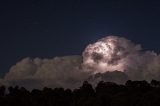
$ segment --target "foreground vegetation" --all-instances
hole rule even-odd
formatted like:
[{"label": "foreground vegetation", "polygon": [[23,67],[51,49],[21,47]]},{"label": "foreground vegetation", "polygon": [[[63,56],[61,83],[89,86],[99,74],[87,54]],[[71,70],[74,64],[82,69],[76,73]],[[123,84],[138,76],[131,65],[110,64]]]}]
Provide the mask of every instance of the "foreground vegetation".
[{"label": "foreground vegetation", "polygon": [[153,80],[149,83],[145,81],[129,81],[131,80],[127,81],[125,85],[119,85],[115,83],[109,82],[104,82],[102,81],[98,83],[95,89],[93,89],[92,85],[85,81],[82,86],[78,89],[70,90],[71,89],[57,88],[53,89],[49,88],[46,88],[46,87],[42,90],[35,89],[31,91],[29,91],[22,87],[21,88],[17,87],[9,87],[8,89],[9,93],[5,93],[6,89],[5,86],[1,86],[0,89],[0,106],[160,106],[160,82],[155,80]]}]

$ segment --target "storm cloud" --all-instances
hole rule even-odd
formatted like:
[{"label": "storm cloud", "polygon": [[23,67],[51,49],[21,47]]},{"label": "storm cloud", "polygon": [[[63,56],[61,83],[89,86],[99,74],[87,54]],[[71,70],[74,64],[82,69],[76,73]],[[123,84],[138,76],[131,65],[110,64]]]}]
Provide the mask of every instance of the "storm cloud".
[{"label": "storm cloud", "polygon": [[129,40],[125,38],[116,36],[108,36],[88,45],[83,52],[82,55],[69,56],[59,57],[55,57],[51,59],[47,59],[35,58],[36,59],[27,58],[23,59],[19,62],[10,68],[10,69],[3,79],[0,80],[0,84],[11,85],[16,85],[23,86],[29,89],[36,88],[42,88],[45,86],[54,88],[55,87],[74,88],[80,86],[84,80],[87,80],[94,84],[101,80],[107,81],[111,81],[119,83],[124,83],[127,79],[136,80],[145,80],[149,81],[153,79],[160,80],[160,55],[152,51],[143,51],[143,50],[140,44],[136,44]]},{"label": "storm cloud", "polygon": [[60,87],[71,88],[78,87],[78,85],[80,85],[83,80],[87,79],[88,75],[89,74],[83,71],[81,66],[82,62],[82,57],[80,56],[65,56],[63,57],[56,57],[52,59],[45,59],[35,58],[37,59],[26,58],[16,64],[17,65],[12,66],[10,70],[6,75],[4,79],[7,84],[10,85],[20,85],[30,89],[31,88],[43,88],[44,86],[51,87]]},{"label": "storm cloud", "polygon": [[153,79],[160,80],[160,55],[159,55],[153,51],[143,51],[141,46],[140,44],[136,44],[129,40],[125,38],[116,36],[108,36],[106,37],[101,39],[94,43],[88,45],[84,51],[83,54],[83,60],[85,61],[82,63],[94,73],[104,73],[108,71],[110,71],[112,72],[116,70],[123,72],[128,75],[129,78],[133,80],[147,80],[149,81]]}]

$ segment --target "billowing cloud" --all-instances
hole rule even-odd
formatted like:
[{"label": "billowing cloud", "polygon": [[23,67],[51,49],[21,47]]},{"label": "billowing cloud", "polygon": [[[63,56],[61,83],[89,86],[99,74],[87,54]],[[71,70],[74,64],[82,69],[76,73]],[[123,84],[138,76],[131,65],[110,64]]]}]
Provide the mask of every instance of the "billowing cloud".
[{"label": "billowing cloud", "polygon": [[95,73],[99,73],[98,72],[102,73],[108,71],[116,71],[114,70],[124,71],[126,68],[127,62],[124,60],[129,57],[128,56],[136,54],[141,50],[141,46],[140,45],[136,45],[130,41],[124,38],[115,36],[110,36],[103,38],[92,44],[89,44],[86,48],[83,53],[83,64],[89,68],[93,69]]},{"label": "billowing cloud", "polygon": [[160,55],[159,55],[152,51],[143,51],[140,44],[136,44],[125,38],[116,36],[108,36],[101,39],[94,43],[88,45],[83,52],[82,56],[72,56],[56,57],[52,59],[45,59],[37,58],[33,59],[29,58],[26,58],[17,63],[16,65],[12,66],[8,73],[7,72],[3,80],[1,78],[0,83],[8,85],[18,85],[23,86],[29,89],[36,88],[42,88],[45,86],[55,88],[53,87],[57,87],[74,88],[80,86],[84,80],[87,80],[94,84],[101,80],[107,81],[111,81],[119,83],[124,83],[127,79],[138,80],[148,80],[148,81],[153,79],[160,80]]},{"label": "billowing cloud", "polygon": [[87,79],[88,73],[87,73],[83,71],[81,66],[82,62],[82,57],[80,56],[65,56],[63,57],[56,57],[52,59],[42,59],[38,58],[34,59],[26,58],[14,65],[6,75],[4,79],[10,85],[19,85],[24,86],[28,88],[41,88],[45,86],[50,87],[64,87],[68,88],[73,87],[73,88],[78,86],[83,80]]},{"label": "billowing cloud", "polygon": [[155,79],[160,80],[160,56],[155,53],[156,52],[150,51],[143,51],[140,44],[135,44],[129,40],[125,38],[116,36],[109,36],[104,38],[103,38],[92,44],[89,44],[86,48],[83,53],[83,62],[84,66],[90,69],[89,71],[91,71],[94,73],[105,73],[106,71],[110,71],[112,72],[116,70],[123,72],[128,75],[130,79],[135,80],[148,80]]}]

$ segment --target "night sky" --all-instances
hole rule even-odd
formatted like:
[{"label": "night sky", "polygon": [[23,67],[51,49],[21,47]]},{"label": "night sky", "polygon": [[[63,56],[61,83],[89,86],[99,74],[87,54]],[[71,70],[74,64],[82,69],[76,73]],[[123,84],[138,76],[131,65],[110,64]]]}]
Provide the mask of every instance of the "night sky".
[{"label": "night sky", "polygon": [[73,55],[80,55],[84,49],[88,44],[97,40],[107,35],[116,35],[124,37],[142,45],[145,50],[153,50],[158,53],[160,52],[160,15],[160,0],[24,0],[2,0],[0,3],[0,61],[0,73],[2,74],[8,71],[10,67],[25,57],[29,57],[33,58],[37,57],[46,58],[51,58],[56,56]]}]

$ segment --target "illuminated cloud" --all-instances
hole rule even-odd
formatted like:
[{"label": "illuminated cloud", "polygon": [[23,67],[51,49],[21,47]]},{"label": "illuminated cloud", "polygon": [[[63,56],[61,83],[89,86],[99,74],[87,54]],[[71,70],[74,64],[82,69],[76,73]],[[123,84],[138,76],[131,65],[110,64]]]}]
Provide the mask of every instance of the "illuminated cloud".
[{"label": "illuminated cloud", "polygon": [[151,80],[153,79],[160,80],[160,56],[155,53],[156,52],[150,51],[143,51],[140,44],[135,44],[129,40],[125,38],[116,36],[108,36],[106,37],[101,39],[94,43],[88,45],[84,51],[83,54],[83,62],[84,66],[88,68],[88,71],[90,71],[95,74],[96,73],[104,73],[109,71],[112,72],[116,70],[123,72],[128,75],[130,79],[135,80]]},{"label": "illuminated cloud", "polygon": [[145,80],[149,81],[153,79],[160,80],[160,55],[159,55],[152,51],[142,51],[140,44],[135,44],[129,40],[125,38],[116,36],[108,36],[101,39],[94,43],[88,45],[83,52],[82,56],[72,56],[56,57],[52,59],[48,59],[34,58],[36,59],[26,58],[24,59],[13,66],[11,68],[4,78],[0,80],[0,84],[13,85],[18,85],[23,86],[29,89],[36,88],[42,88],[45,86],[54,88],[55,87],[74,88],[80,86],[84,80],[87,80],[94,84],[101,80],[107,81],[111,81],[119,83],[124,83],[127,79],[138,80]]},{"label": "illuminated cloud", "polygon": [[141,50],[141,46],[140,45],[136,45],[130,41],[124,38],[115,36],[109,36],[104,38],[103,38],[92,44],[89,44],[86,48],[83,53],[83,64],[89,68],[95,72],[93,73],[103,73],[107,71],[113,71],[118,70],[123,72],[128,64],[125,60],[127,59],[129,55],[133,55]]}]

